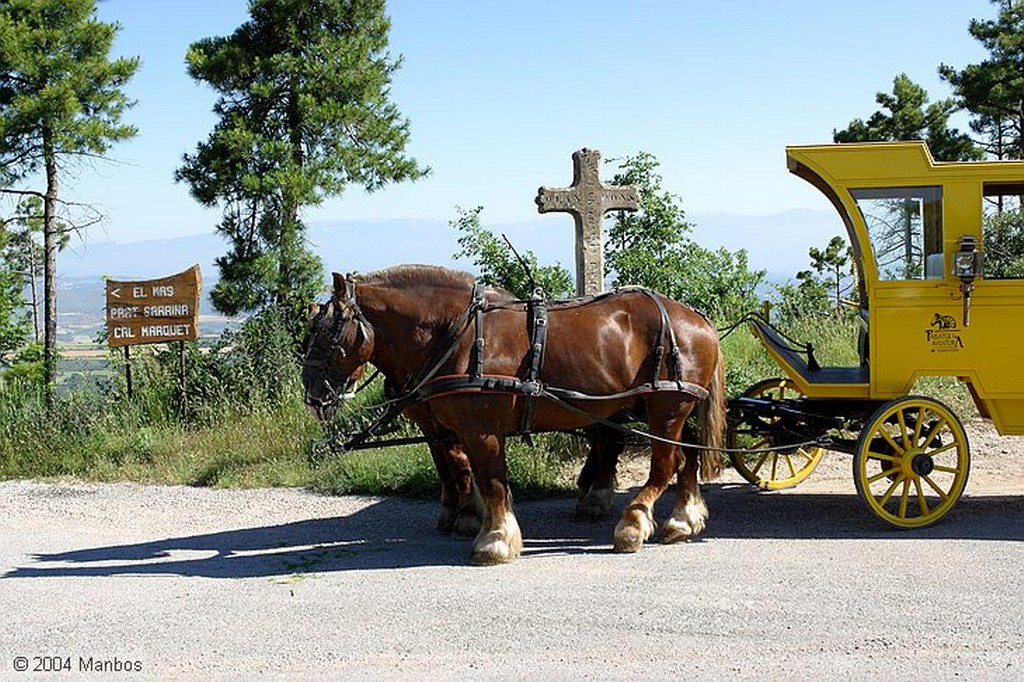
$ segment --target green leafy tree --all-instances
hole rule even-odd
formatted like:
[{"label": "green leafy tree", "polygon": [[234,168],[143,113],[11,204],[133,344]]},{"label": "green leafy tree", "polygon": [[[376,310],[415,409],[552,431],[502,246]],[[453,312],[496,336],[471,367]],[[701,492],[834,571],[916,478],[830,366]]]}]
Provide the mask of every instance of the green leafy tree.
[{"label": "green leafy tree", "polygon": [[774,287],[777,295],[780,318],[785,321],[792,321],[807,316],[825,315],[829,308],[829,294],[827,286],[817,278],[812,270],[803,270],[795,274],[795,280],[790,280]]},{"label": "green leafy tree", "polygon": [[[67,216],[73,206],[60,200],[59,184],[76,162],[104,157],[114,143],[135,136],[137,129],[120,121],[132,103],[121,90],[138,68],[138,58],[109,59],[109,54],[119,25],[100,22],[96,16],[95,0],[6,0],[0,4],[0,185],[5,193],[14,197],[37,196],[43,203],[44,299],[44,362],[48,401],[53,404],[57,353],[57,252],[61,241],[62,223],[85,228],[81,217]],[[41,189],[25,189],[14,185],[30,180],[39,181]],[[96,219],[90,208],[81,206],[90,222]]]},{"label": "green leafy tree", "polygon": [[852,268],[853,258],[852,249],[844,238],[837,235],[822,249],[811,247],[808,253],[813,270],[817,272],[822,282],[832,294],[832,301],[836,310],[840,310],[845,296],[853,290],[854,273]]},{"label": "green leafy tree", "polygon": [[4,361],[9,367],[0,375],[3,385],[42,386],[44,381],[43,343],[30,343],[19,350],[10,361]]},{"label": "green leafy tree", "polygon": [[526,251],[522,255],[533,277],[533,281],[513,252],[510,245],[480,225],[480,217],[483,207],[466,210],[457,207],[458,217],[448,223],[462,234],[458,239],[460,250],[454,254],[454,258],[470,258],[480,273],[480,279],[486,284],[506,289],[519,298],[526,299],[532,295],[535,286],[541,289],[546,298],[566,298],[575,292],[573,280],[569,272],[559,264],[540,266],[534,252]]},{"label": "green leafy tree", "polygon": [[776,287],[783,318],[791,319],[803,316],[842,312],[845,298],[854,291],[855,277],[852,249],[842,236],[834,236],[824,248],[811,247],[808,251],[811,268],[796,273],[795,279]]},{"label": "green leafy tree", "polygon": [[4,257],[0,262],[0,365],[10,365],[9,356],[23,345],[29,330],[29,317],[25,314],[22,293],[23,281],[21,275],[7,255],[11,235],[7,231],[4,226],[0,224],[0,252]]},{"label": "green leafy tree", "polygon": [[985,225],[985,262],[984,269],[986,278],[1024,278],[1024,209],[1018,208],[986,216]]},{"label": "green leafy tree", "polygon": [[982,143],[988,153],[998,158],[1024,159],[1024,39],[1024,4],[1018,0],[996,0],[995,4],[999,7],[998,16],[993,20],[971,20],[968,31],[990,53],[988,58],[960,69],[944,64],[939,67],[939,75],[952,86],[957,103],[972,113],[971,128],[982,136]]},{"label": "green leafy tree", "polygon": [[[19,202],[14,214],[7,223],[9,238],[3,254],[12,267],[21,277],[29,292],[28,306],[33,328],[33,338],[35,342],[41,342],[40,320],[41,286],[45,262],[42,242],[43,232],[43,203],[39,197],[31,196]],[[58,220],[58,250],[63,250],[70,241],[71,228]]]},{"label": "green leafy tree", "polygon": [[679,203],[679,197],[663,189],[657,159],[649,153],[641,152],[635,156],[610,160],[619,163],[619,171],[612,180],[612,184],[637,186],[641,194],[640,209],[634,213],[619,212],[614,217],[605,245],[606,266],[615,286],[643,285],[706,311],[720,321],[735,318],[756,305],[756,290],[764,280],[765,271],[750,271],[745,250],[734,252],[724,249],[710,250],[699,245],[689,236],[692,230]]},{"label": "green leafy tree", "polygon": [[844,130],[833,130],[834,141],[839,143],[877,141],[894,141],[925,140],[935,159],[948,161],[979,159],[984,152],[974,144],[969,135],[949,126],[949,118],[957,109],[953,99],[945,99],[929,104],[927,92],[902,73],[894,77],[892,93],[877,92],[875,100],[883,108],[871,115],[867,120],[853,119]]},{"label": "green leafy tree", "polygon": [[229,36],[207,38],[191,45],[187,55],[188,73],[221,94],[214,108],[219,120],[206,141],[199,144],[195,153],[186,155],[175,177],[189,185],[192,196],[205,206],[222,205],[225,214],[217,230],[228,239],[232,249],[217,261],[222,278],[211,294],[216,308],[231,315],[273,304],[289,313],[299,335],[304,306],[322,289],[323,269],[318,257],[306,248],[302,209],[341,194],[352,183],[373,192],[388,183],[416,179],[429,172],[403,153],[409,136],[409,125],[389,98],[390,80],[400,63],[387,52],[390,23],[384,12],[384,0],[250,0],[250,19]]}]

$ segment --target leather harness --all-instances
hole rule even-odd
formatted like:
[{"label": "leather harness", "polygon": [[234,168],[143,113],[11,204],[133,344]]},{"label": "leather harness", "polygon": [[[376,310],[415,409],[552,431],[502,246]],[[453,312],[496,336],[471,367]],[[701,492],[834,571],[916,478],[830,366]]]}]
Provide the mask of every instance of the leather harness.
[{"label": "leather harness", "polygon": [[[485,348],[484,325],[487,312],[499,306],[486,306],[482,284],[475,282],[469,305],[439,340],[433,353],[418,374],[410,378],[394,397],[387,400],[385,409],[371,424],[339,446],[330,445],[334,436],[314,444],[314,456],[318,446],[325,446],[334,453],[380,445],[368,440],[382,434],[404,409],[414,402],[460,393],[501,394],[513,393],[526,397],[519,433],[529,441],[536,399],[542,397],[570,411],[616,429],[676,445],[683,444],[619,424],[592,413],[580,406],[580,402],[621,399],[659,391],[672,391],[686,394],[699,401],[709,397],[708,389],[682,379],[682,358],[668,314],[659,294],[643,287],[625,287],[642,293],[656,303],[661,317],[651,381],[614,394],[594,395],[543,384],[540,380],[548,333],[548,310],[543,297],[537,294],[527,301],[503,301],[501,305],[525,303],[530,336],[529,359],[524,377],[489,374],[485,372]],[[354,279],[346,277],[346,293],[342,303],[355,311],[349,318],[337,310],[328,333],[332,350],[340,348],[344,328],[353,318],[363,329],[368,324],[356,300]],[[458,342],[471,326],[475,331],[468,374],[436,376],[439,370],[460,346]],[[666,354],[665,341],[675,379],[663,381],[660,377]],[[437,440],[437,437],[393,439],[386,444],[399,444]],[[319,332],[329,304],[319,311],[314,321],[314,339]],[[312,366],[322,366],[325,361],[311,357],[312,342],[303,361]],[[331,387],[333,398],[343,397]],[[594,300],[611,295],[606,293],[592,298]],[[700,449],[705,446],[689,445]]]},{"label": "leather harness", "polygon": [[[642,287],[628,287],[644,294],[657,305],[661,317],[651,381],[647,383],[613,394],[596,395],[545,385],[540,380],[548,334],[548,310],[543,297],[536,295],[525,301],[511,301],[502,303],[525,303],[530,345],[525,377],[486,374],[484,321],[489,310],[476,288],[470,306],[450,334],[449,349],[441,361],[433,364],[434,369],[414,384],[412,392],[418,400],[429,400],[442,396],[462,393],[501,394],[513,393],[526,397],[519,434],[528,437],[532,430],[536,398],[545,397],[577,412],[587,412],[565,401],[615,400],[658,391],[673,391],[687,394],[698,400],[706,399],[709,393],[704,387],[682,379],[682,356],[664,304],[657,293]],[[475,335],[467,374],[433,376],[437,369],[454,351],[457,339],[465,330],[457,330],[471,315],[474,321]],[[660,376],[666,357],[666,349],[675,379],[661,380]],[[601,294],[597,299],[611,294]]]}]

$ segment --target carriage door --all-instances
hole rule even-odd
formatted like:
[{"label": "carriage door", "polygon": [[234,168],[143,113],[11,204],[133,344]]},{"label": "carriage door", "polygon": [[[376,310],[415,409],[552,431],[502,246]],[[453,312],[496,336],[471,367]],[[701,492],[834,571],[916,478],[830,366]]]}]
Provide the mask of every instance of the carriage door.
[{"label": "carriage door", "polygon": [[895,397],[906,391],[913,382],[913,374],[935,360],[922,343],[935,313],[945,314],[954,308],[944,276],[942,188],[935,186],[850,189],[865,225],[878,281],[866,283],[869,294],[869,338],[872,393],[876,397]]}]

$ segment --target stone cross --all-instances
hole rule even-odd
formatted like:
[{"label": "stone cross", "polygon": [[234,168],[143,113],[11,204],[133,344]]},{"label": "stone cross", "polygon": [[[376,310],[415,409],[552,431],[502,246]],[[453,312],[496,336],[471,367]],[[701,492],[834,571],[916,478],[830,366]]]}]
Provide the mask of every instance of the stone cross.
[{"label": "stone cross", "polygon": [[636,211],[639,207],[639,190],[633,186],[606,186],[601,183],[599,175],[600,151],[585,148],[573,153],[574,176],[572,185],[568,188],[539,187],[536,202],[540,213],[555,212],[566,212],[572,214],[576,228],[576,278],[577,294],[581,296],[599,294],[604,288],[604,268],[602,234],[601,230],[604,213],[614,210]]}]

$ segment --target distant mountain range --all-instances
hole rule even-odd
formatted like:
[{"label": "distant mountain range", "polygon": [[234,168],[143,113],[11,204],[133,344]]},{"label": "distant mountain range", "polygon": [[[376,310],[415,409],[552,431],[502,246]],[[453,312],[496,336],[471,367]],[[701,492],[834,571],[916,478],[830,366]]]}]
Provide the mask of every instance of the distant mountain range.
[{"label": "distant mountain range", "polygon": [[[456,261],[458,232],[441,220],[400,219],[383,221],[330,221],[310,224],[308,231],[309,244],[322,258],[328,271],[368,271],[402,263],[430,263],[473,271],[473,264],[465,259]],[[773,277],[785,278],[808,266],[808,247],[825,245],[832,235],[843,233],[842,225],[832,212],[801,209],[778,214],[749,216],[724,213],[691,214],[688,218],[695,227],[693,237],[705,247],[748,250],[751,267],[768,270]],[[213,261],[227,251],[227,243],[214,233],[126,243],[96,241],[73,245],[60,255],[60,272],[63,279],[101,278],[107,276],[116,279],[149,279],[176,273],[197,262],[201,266],[205,282],[214,282],[218,274]],[[568,216],[552,216],[524,223],[485,225],[491,232],[507,235],[519,252],[533,251],[542,263],[558,262],[572,271],[574,266],[573,225]]]},{"label": "distant mountain range", "polygon": [[[207,295],[218,276],[215,259],[226,252],[226,241],[213,233],[126,243],[96,242],[74,244],[60,254],[61,292],[59,301],[60,323],[76,339],[93,336],[103,320],[105,302],[103,277],[124,280],[160,278],[177,273],[198,262],[202,269],[204,294],[200,313],[214,314]],[[474,271],[473,262],[455,259],[460,234],[442,220],[397,219],[384,221],[333,221],[310,224],[307,238],[312,249],[321,256],[328,271],[365,272],[403,263],[428,263]],[[767,270],[769,281],[784,281],[809,265],[808,250],[810,246],[824,246],[833,235],[846,233],[833,212],[802,209],[778,214],[750,216],[722,213],[690,214],[687,219],[694,225],[693,239],[707,248],[747,249],[750,268]],[[524,223],[485,225],[494,234],[505,234],[519,252],[534,251],[542,264],[558,263],[574,271],[574,226],[568,216],[551,216]]]}]

